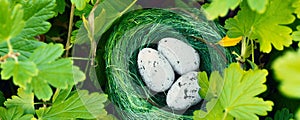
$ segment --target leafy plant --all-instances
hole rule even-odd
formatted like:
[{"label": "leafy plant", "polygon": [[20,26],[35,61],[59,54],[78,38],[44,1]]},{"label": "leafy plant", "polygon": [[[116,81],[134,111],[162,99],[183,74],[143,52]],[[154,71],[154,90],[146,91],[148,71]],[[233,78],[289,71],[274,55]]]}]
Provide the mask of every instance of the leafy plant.
[{"label": "leafy plant", "polygon": [[[237,57],[237,59],[240,63],[242,68],[247,69],[247,63],[251,64],[250,71],[257,71],[259,67],[265,67],[254,65],[262,61],[257,54],[261,54],[259,52],[269,53],[273,54],[274,49],[272,49],[273,45],[276,50],[282,51],[285,47],[289,47],[291,49],[299,49],[300,44],[298,42],[298,47],[292,46],[293,41],[300,41],[299,27],[292,26],[298,24],[295,13],[299,19],[299,15],[300,2],[296,0],[283,1],[279,0],[267,0],[257,1],[249,0],[245,1],[233,0],[222,1],[214,0],[205,9],[209,19],[215,19],[219,16],[226,16],[229,9],[233,10],[239,7],[237,15],[232,18],[225,19],[225,27],[227,30],[227,36],[220,40],[218,44],[225,47],[241,45],[241,51],[240,55],[234,52]],[[219,78],[217,83],[211,77],[208,81],[204,74],[200,72],[199,75],[199,85],[204,86],[199,93],[201,97],[203,97],[210,102],[207,103],[207,113],[204,111],[196,111],[194,114],[194,118],[218,118],[217,116],[223,116],[226,111],[226,107],[231,105],[232,99],[229,100],[224,97],[222,99],[222,95],[229,96],[232,94],[237,96],[240,94],[233,92],[237,87],[226,87],[226,80],[222,82]],[[267,64],[272,63],[272,68],[274,68],[274,73],[281,82],[279,88],[282,93],[290,97],[299,98],[298,89],[300,88],[298,76],[299,76],[298,69],[298,56],[299,50],[296,52],[289,52],[285,55],[275,60],[273,64],[270,60]],[[275,113],[276,119],[280,117],[282,118],[291,116],[285,108],[284,110]],[[242,113],[238,114],[240,112],[231,113],[229,112],[229,120],[232,117],[239,117],[245,119],[254,119],[254,117],[246,116],[241,117]],[[219,86],[215,83],[224,84],[222,93],[215,92]],[[253,76],[260,76],[259,72],[253,72]],[[232,78],[240,76],[238,74],[232,74]],[[258,95],[266,90],[265,89],[255,94]],[[297,112],[296,118],[300,116],[300,112]],[[252,62],[248,60],[251,54]],[[241,81],[248,81],[246,77]],[[230,92],[226,92],[228,88],[232,90]],[[236,39],[241,36],[243,40]],[[227,117],[222,117],[221,119],[227,119]],[[296,27],[298,31],[293,31]],[[208,86],[213,86],[210,90]],[[240,93],[243,89],[239,88]],[[208,116],[201,115],[206,113]],[[263,71],[269,71],[267,68]],[[237,100],[233,103],[238,103]],[[242,44],[235,44],[239,42]],[[212,75],[216,76],[213,72]],[[254,80],[257,82],[260,80]],[[268,56],[268,54],[263,54]],[[224,77],[226,78],[226,73]]]},{"label": "leafy plant", "polygon": [[274,119],[270,118],[272,117],[268,117],[264,120],[288,120],[293,119],[293,114],[289,112],[290,111],[286,108],[285,108],[281,110],[277,110],[275,114]]},{"label": "leafy plant", "polygon": [[[214,19],[218,17],[219,16],[224,17],[227,13],[229,9],[233,10],[234,9],[243,1],[241,0],[213,0],[209,7],[205,8],[205,10],[207,13],[209,19]],[[258,0],[260,1],[252,0],[247,0],[247,4],[248,2],[250,9],[259,13],[264,13],[266,9],[267,3],[268,5],[269,0]]]},{"label": "leafy plant", "polygon": [[[73,86],[85,80],[85,75],[78,66],[73,65],[73,60],[67,57],[63,58],[61,56],[66,52],[63,45],[61,44],[46,43],[38,42],[35,37],[39,35],[44,34],[49,31],[51,24],[48,20],[58,14],[55,12],[63,13],[64,6],[59,6],[60,10],[54,11],[55,3],[64,4],[64,1],[46,0],[42,0],[38,1],[34,0],[21,0],[13,2],[5,0],[0,0],[0,10],[2,18],[0,24],[1,31],[0,34],[0,54],[4,57],[1,57],[1,76],[2,80],[10,80],[18,88],[17,95],[14,95],[10,98],[5,100],[3,107],[0,107],[0,119],[6,120],[33,119],[73,119],[77,118],[88,119],[93,119],[106,117],[107,113],[104,108],[104,104],[107,99],[107,95],[98,93],[90,93],[85,90],[75,90]],[[56,92],[53,94],[53,89]]]},{"label": "leafy plant", "polygon": [[[88,43],[91,47],[89,57],[92,63],[95,56],[97,39],[121,16],[136,5],[138,0],[72,0],[68,1],[62,0],[0,0],[0,57],[1,79],[0,104],[0,119],[6,120],[33,119],[44,119],[48,120],[57,119],[117,119],[104,109],[107,99],[107,94],[94,92],[90,93],[86,90],[79,90],[74,87],[86,79],[85,73],[73,63],[69,50],[76,44]],[[278,87],[264,84],[277,83],[273,80],[278,80],[280,92],[290,98],[299,99],[300,84],[299,80],[300,56],[300,27],[299,23],[300,17],[300,0],[213,0],[209,2],[203,0],[193,0],[190,4],[197,2],[202,3],[207,3],[204,8],[208,19],[220,22],[225,18],[224,27],[227,31],[226,37],[214,44],[226,47],[241,45],[241,53],[234,53],[238,62],[230,64],[221,75],[219,71],[214,71],[209,75],[204,71],[199,72],[200,96],[207,101],[205,109],[194,111],[193,119],[258,119],[262,116],[266,116],[269,111],[273,110],[269,116],[274,116],[274,120],[295,118],[300,119],[300,107],[298,111],[292,110],[287,105],[285,109],[280,110],[276,107],[279,103],[264,100]],[[63,33],[57,33],[61,41],[56,41],[48,35],[59,27],[63,28]],[[176,6],[189,7],[184,1],[175,0]],[[287,50],[291,50],[277,58],[272,55],[282,53]],[[237,15],[233,12],[228,12],[237,10]],[[73,30],[74,24],[77,29]],[[45,36],[44,40],[39,38]],[[232,14],[236,15],[231,19]],[[295,116],[291,112],[296,112]]]},{"label": "leafy plant", "polygon": [[[209,88],[205,99],[209,98],[209,102],[206,104],[207,112],[202,110],[194,112],[194,119],[213,119],[211,118],[220,119],[234,119],[232,118],[241,119],[258,119],[258,115],[263,115],[263,116],[267,115],[267,111],[271,111],[274,104],[272,101],[265,101],[261,98],[255,96],[263,92],[268,88],[262,83],[265,83],[267,74],[268,74],[267,70],[263,70],[257,69],[245,71],[242,70],[238,63],[233,63],[224,71],[223,78],[219,75],[218,71],[211,74]],[[199,82],[203,82],[201,78]],[[223,89],[222,87],[222,83],[224,83]],[[208,97],[213,96],[215,97]]]}]

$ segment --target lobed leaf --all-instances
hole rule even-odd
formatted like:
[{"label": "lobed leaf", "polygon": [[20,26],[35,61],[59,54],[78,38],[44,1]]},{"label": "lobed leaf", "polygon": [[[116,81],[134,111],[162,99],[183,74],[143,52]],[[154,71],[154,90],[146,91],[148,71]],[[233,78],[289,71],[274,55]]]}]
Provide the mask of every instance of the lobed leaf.
[{"label": "lobed leaf", "polygon": [[21,4],[11,5],[9,1],[5,0],[1,0],[0,3],[0,14],[1,12],[0,27],[1,31],[0,32],[0,43],[7,41],[16,36],[20,33],[23,28],[25,23],[22,18],[23,18],[23,10]]},{"label": "lobed leaf", "polygon": [[53,17],[54,17],[55,13],[54,11],[55,5],[55,0],[21,0],[20,3],[23,6],[24,12],[23,20],[25,20],[25,26],[19,35],[12,39],[21,40],[34,40],[34,36],[35,36],[46,33],[49,29],[50,29],[51,25],[47,20]]},{"label": "lobed leaf", "polygon": [[13,80],[14,84],[19,86],[22,88],[26,88],[27,84],[28,84],[32,81],[32,77],[37,75],[38,74],[38,70],[36,66],[33,62],[29,61],[21,61],[17,62],[13,61],[7,61],[1,64],[2,71],[1,72],[1,78],[5,80],[7,80],[11,77],[13,77]]},{"label": "lobed leaf", "polygon": [[78,10],[82,10],[86,7],[87,3],[91,0],[71,0],[71,2],[73,5],[74,3],[76,7]]},{"label": "lobed leaf", "polygon": [[265,85],[264,84],[266,81],[266,77],[268,73],[267,70],[260,70],[258,69],[246,71],[246,72],[242,70],[238,63],[235,63],[230,65],[226,70],[225,68],[224,79],[225,81],[223,90],[220,97],[220,101],[225,111],[226,112],[238,119],[245,119],[243,118],[252,119],[259,119],[257,115],[261,115],[263,116],[267,115],[267,111],[271,111],[272,110],[273,102],[271,101],[264,101],[262,98],[256,97],[254,97],[263,92],[267,89]]},{"label": "lobed leaf", "polygon": [[264,120],[292,120],[294,116],[293,116],[292,112],[291,114],[287,108],[283,108],[282,110],[277,110],[274,116],[274,119],[270,118],[272,117],[268,117]]},{"label": "lobed leaf", "polygon": [[261,14],[265,12],[267,4],[268,4],[269,0],[247,0],[248,4],[251,9],[251,10],[256,11]]},{"label": "lobed leaf", "polygon": [[[210,77],[210,86],[218,86],[213,89],[207,90],[209,91],[221,92],[220,94],[216,94],[217,96],[212,99],[206,104],[207,108],[207,112],[202,110],[194,112],[194,118],[201,119],[215,119],[219,120],[224,119],[233,119],[233,117],[236,119],[245,119],[258,120],[258,114],[263,116],[267,115],[267,111],[272,111],[273,101],[265,101],[261,98],[257,97],[254,97],[260,94],[266,90],[266,86],[264,84],[266,81],[266,77],[268,73],[266,70],[262,70],[258,69],[245,71],[241,69],[240,65],[237,63],[232,63],[229,67],[225,69],[223,79],[218,72],[213,72]],[[224,85],[222,88],[222,81],[224,81]],[[215,77],[219,75],[221,77]],[[221,90],[214,90],[219,89]]]},{"label": "lobed leaf", "polygon": [[[37,41],[29,40],[11,40],[11,44],[13,47],[13,51],[16,52],[20,53],[20,57],[19,55],[18,58],[20,60],[28,60],[28,59],[35,49],[39,47],[40,46],[45,45],[45,43]],[[8,47],[6,42],[2,43],[0,43],[0,55],[2,56],[6,55],[9,51]]]},{"label": "lobed leaf", "polygon": [[31,114],[24,114],[24,110],[22,108],[18,107],[14,107],[6,109],[2,107],[0,107],[0,119],[3,120],[29,120],[34,119],[34,116]]},{"label": "lobed leaf", "polygon": [[254,11],[252,11],[248,4],[245,1],[241,3],[240,8],[242,9],[238,13],[234,18],[227,19],[225,23],[225,28],[228,29],[227,35],[230,37],[237,37],[242,36],[250,38],[252,40],[257,40],[260,44],[260,50],[263,52],[269,53],[273,46],[278,50],[283,50],[284,46],[288,46],[292,44],[292,38],[290,35],[292,29],[283,25],[292,23],[295,19],[295,16],[293,14],[294,10],[291,6],[295,0],[288,0],[284,2],[281,0],[273,0],[268,3],[266,10],[262,15]]},{"label": "lobed leaf", "polygon": [[211,4],[206,8],[205,7],[205,11],[207,14],[207,18],[211,20],[212,20],[218,17],[219,16],[224,17],[227,13],[229,9],[233,10],[234,9],[240,4],[241,0],[213,0]]},{"label": "lobed leaf", "polygon": [[64,52],[64,48],[62,44],[49,44],[45,46],[42,46],[36,49],[32,55],[31,55],[29,59],[34,62],[34,63],[38,65],[42,64],[46,64],[54,61],[60,57],[63,53]]},{"label": "lobed leaf", "polygon": [[58,13],[61,14],[63,14],[65,10],[66,4],[65,0],[56,0],[56,6],[54,10]]},{"label": "lobed leaf", "polygon": [[17,94],[19,95],[17,96],[13,95],[12,98],[13,99],[6,99],[8,100],[4,103],[7,108],[18,107],[22,108],[24,111],[24,113],[29,114],[33,114],[35,113],[34,104],[34,94],[32,93],[26,93],[23,88],[19,88]]},{"label": "lobed leaf", "polygon": [[[294,41],[298,41],[298,43],[299,41],[298,46],[300,46],[300,25],[298,26],[297,27],[297,31],[294,31],[291,36],[292,36]],[[299,3],[300,3],[300,2],[299,1]]]},{"label": "lobed leaf", "polygon": [[300,73],[300,61],[299,63],[300,55],[300,50],[296,51],[298,52],[288,52],[283,56],[275,60],[272,66],[274,70],[275,75],[280,82],[281,82],[280,87],[280,91],[284,94],[290,97],[299,98],[300,98],[300,92],[299,94],[300,88],[300,78],[294,76],[298,76]]},{"label": "lobed leaf", "polygon": [[299,1],[296,0],[292,6],[293,7],[295,8],[295,13],[296,13],[298,18],[300,18],[300,1],[298,0]]},{"label": "lobed leaf", "polygon": [[89,94],[88,91],[84,90],[79,90],[78,92],[76,91],[67,98],[65,99],[57,99],[53,104],[53,106],[46,108],[43,107],[36,111],[37,115],[39,119],[49,120],[62,119],[77,118],[86,119],[90,119],[101,118],[101,116],[106,116],[106,112],[104,108],[104,103],[107,99],[107,95],[103,94],[95,93]]}]

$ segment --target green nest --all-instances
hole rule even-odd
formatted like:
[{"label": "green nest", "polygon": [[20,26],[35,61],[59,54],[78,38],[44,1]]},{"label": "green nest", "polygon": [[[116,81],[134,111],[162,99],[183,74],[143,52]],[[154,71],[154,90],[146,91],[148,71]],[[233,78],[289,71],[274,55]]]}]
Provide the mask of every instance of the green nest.
[{"label": "green nest", "polygon": [[200,70],[210,72],[214,70],[222,71],[229,63],[235,61],[231,53],[235,48],[224,48],[216,44],[221,39],[224,34],[222,30],[213,22],[207,21],[203,13],[196,9],[192,10],[170,9],[165,10],[161,9],[143,9],[129,12],[124,15],[114,23],[106,33],[102,37],[98,44],[98,62],[106,62],[105,66],[100,66],[100,70],[102,69],[106,71],[106,75],[100,75],[100,79],[107,79],[107,84],[105,89],[111,101],[114,105],[119,114],[122,119],[140,119],[144,120],[153,119],[192,119],[193,110],[206,108],[200,104],[192,107],[185,111],[174,111],[168,108],[165,101],[165,97],[166,93],[153,94],[146,86],[139,74],[136,61],[138,51],[146,47],[156,48],[158,41],[163,38],[168,37],[176,38],[190,44],[195,49],[199,52],[201,58],[200,65]]}]

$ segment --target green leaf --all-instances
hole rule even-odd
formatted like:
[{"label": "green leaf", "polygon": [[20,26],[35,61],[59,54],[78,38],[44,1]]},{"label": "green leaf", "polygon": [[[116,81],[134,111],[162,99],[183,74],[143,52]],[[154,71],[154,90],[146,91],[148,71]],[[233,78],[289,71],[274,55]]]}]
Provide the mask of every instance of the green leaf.
[{"label": "green leaf", "polygon": [[[115,1],[109,0],[105,0],[100,3],[93,14],[94,16],[90,18],[94,19],[94,21],[88,21],[91,26],[89,27],[95,32],[91,34],[94,35],[94,40],[98,40],[100,37],[109,27],[114,21],[128,11],[134,8],[134,6],[137,0],[113,0]],[[77,35],[76,35],[74,43],[79,44],[85,43],[90,41],[88,37],[88,33],[83,24],[80,29],[78,31]]]},{"label": "green leaf", "polygon": [[51,107],[47,108],[40,108],[40,109],[36,111],[36,113],[39,119],[47,120],[66,119],[73,119],[77,118],[88,119],[93,119],[97,117],[105,116],[107,113],[104,108],[104,103],[107,99],[107,95],[103,94],[96,93],[88,94],[88,91],[84,90],[79,90],[78,92],[76,91],[70,96],[66,99],[64,99],[56,100]]},{"label": "green leaf", "polygon": [[[13,47],[14,52],[16,52],[20,53],[20,57],[19,55],[18,58],[20,60],[27,60],[31,54],[32,54],[34,50],[40,46],[45,45],[45,43],[37,41],[27,40],[11,40],[11,44]],[[6,55],[9,51],[7,44],[8,43],[1,43],[0,46],[0,55],[2,56]]]},{"label": "green leaf", "polygon": [[13,95],[12,98],[13,99],[6,99],[8,100],[4,103],[7,108],[18,107],[22,108],[24,111],[24,113],[29,114],[33,114],[35,113],[34,104],[34,94],[32,93],[26,93],[25,94],[24,89],[20,88],[18,90],[18,96]]},{"label": "green leaf", "polygon": [[85,74],[81,71],[79,67],[75,66],[71,67],[73,68],[73,80],[74,84],[76,84],[85,80],[86,78]]},{"label": "green leaf", "polygon": [[295,1],[292,7],[296,8],[295,9],[295,13],[296,13],[298,18],[300,18],[300,1],[298,0],[299,1]]},{"label": "green leaf", "polygon": [[51,22],[50,24],[47,20],[53,17],[54,17],[55,13],[54,11],[55,5],[55,0],[23,0],[19,3],[22,4],[24,11],[24,15],[23,19],[25,20],[25,26],[24,28],[18,36],[12,39],[21,40],[32,40],[36,39],[33,37],[35,36],[46,33],[50,28],[51,26]]},{"label": "green leaf", "polygon": [[[81,81],[85,80],[81,78],[78,81],[77,79],[79,78],[74,78],[73,76],[73,64],[71,60],[69,59],[60,59],[58,60],[50,63],[44,64],[42,64],[38,66],[39,72],[38,76],[37,76],[33,78],[34,84],[35,84],[33,88],[36,94],[37,91],[37,98],[47,100],[49,100],[52,94],[52,89],[51,91],[50,87],[46,87],[49,88],[47,91],[39,91],[44,87],[49,84],[57,88],[65,89],[69,86],[67,85],[74,85],[76,80],[76,82]],[[83,74],[80,70],[79,73],[74,73],[75,74]],[[41,84],[43,85],[38,85]]]},{"label": "green leaf", "polygon": [[[300,25],[298,26],[297,27],[297,31],[294,31],[292,34],[293,39],[294,41],[298,41],[299,42],[298,45],[300,48]],[[299,1],[299,3],[300,3],[300,2]]]},{"label": "green leaf", "polygon": [[19,4],[14,5],[10,5],[10,2],[6,0],[1,0],[0,3],[0,14],[1,12],[0,27],[1,31],[0,32],[0,43],[7,41],[16,36],[20,33],[23,28],[25,23],[22,18],[23,18],[23,13],[22,6]]},{"label": "green leaf", "polygon": [[3,120],[30,120],[34,118],[32,114],[24,114],[24,110],[22,108],[18,107],[14,107],[7,109],[6,109],[2,107],[0,107],[0,119]]},{"label": "green leaf", "polygon": [[53,94],[51,87],[48,85],[47,81],[43,80],[37,81],[40,79],[33,79],[32,83],[30,84],[32,89],[33,89],[35,96],[39,99],[43,99],[44,101],[48,101],[51,97]]},{"label": "green leaf", "polygon": [[31,55],[29,59],[38,65],[43,64],[49,63],[54,61],[60,57],[63,53],[64,52],[64,48],[62,44],[49,44],[45,46],[42,46],[36,49],[34,53]]},{"label": "green leaf", "polygon": [[216,81],[222,84],[224,80],[224,86],[219,85],[218,87],[222,86],[221,87],[221,93],[218,98],[210,100],[207,104],[207,112],[201,110],[194,113],[194,117],[198,118],[209,119],[209,118],[222,119],[224,118],[229,119],[231,116],[237,119],[246,119],[257,120],[259,119],[257,115],[263,116],[267,115],[267,111],[272,111],[273,101],[265,101],[261,98],[255,97],[263,92],[267,89],[265,84],[266,80],[266,77],[268,73],[266,70],[262,70],[258,69],[245,71],[241,69],[240,65],[237,63],[232,63],[229,67],[224,70],[224,76],[223,80],[218,79],[212,77],[220,73],[214,72],[210,77],[210,81]]},{"label": "green leaf", "polygon": [[206,73],[205,71],[203,72],[199,72],[198,77],[199,82],[198,82],[201,87],[200,92],[199,90],[199,95],[203,98],[208,101],[214,98],[217,98],[220,94],[222,89],[223,83],[223,79],[217,71],[213,71],[210,76],[209,80],[208,82],[208,78]]},{"label": "green leaf", "polygon": [[39,99],[42,99],[46,101],[50,99],[53,94],[52,90],[50,86],[51,85],[56,88],[65,89],[69,87],[67,86],[71,86],[76,84],[81,81],[85,80],[85,75],[78,67],[74,66],[73,67],[73,62],[71,59],[65,58],[59,59],[59,57],[63,54],[64,50],[63,45],[59,44],[47,44],[36,49],[32,54],[29,59],[30,60],[32,61],[37,65],[38,73],[37,75],[32,77],[32,82],[28,84],[27,88],[28,87],[31,88],[34,92],[35,96]]},{"label": "green leaf", "polygon": [[199,92],[199,94],[201,98],[205,98],[206,100],[206,95],[209,87],[209,83],[208,79],[207,74],[204,70],[203,72],[199,72],[198,75],[198,83],[200,87],[201,85],[201,88]]},{"label": "green leaf", "polygon": [[223,109],[219,101],[220,100],[215,99],[211,99],[206,105],[207,112],[205,112],[202,110],[198,110],[194,111],[194,114],[193,119],[196,120],[233,120],[233,117],[230,115],[226,115],[225,117],[225,113],[222,111]]},{"label": "green leaf", "polygon": [[73,86],[68,86],[68,88],[66,89],[56,89],[55,93],[52,98],[52,102],[55,103],[57,101],[63,101],[67,99],[70,94],[72,90]]},{"label": "green leaf", "polygon": [[71,3],[74,4],[75,4],[76,8],[79,10],[83,10],[84,9],[86,5],[90,0],[71,0]]},{"label": "green leaf", "polygon": [[265,91],[268,88],[264,84],[266,81],[266,77],[269,71],[265,70],[261,70],[257,69],[255,70],[251,70],[244,72],[240,67],[238,63],[234,63],[229,66],[229,68],[225,69],[224,80],[225,80],[224,87],[224,88],[221,94],[220,101],[222,105],[224,108],[225,112],[227,112],[238,119],[248,118],[254,120],[254,119],[258,120],[258,119],[257,115],[261,115],[263,116],[267,115],[267,111],[271,111],[272,110],[273,102],[271,101],[265,101],[261,98],[257,97],[254,97]]},{"label": "green leaf", "polygon": [[66,3],[65,0],[56,0],[56,6],[54,10],[58,13],[63,14],[65,10]]},{"label": "green leaf", "polygon": [[17,62],[13,61],[8,61],[1,64],[2,71],[1,72],[1,78],[5,80],[7,80],[11,77],[13,77],[13,80],[14,84],[19,86],[22,88],[26,88],[26,85],[31,82],[33,76],[35,76],[38,74],[38,70],[36,66],[33,62],[27,61],[21,61]]},{"label": "green leaf", "polygon": [[288,52],[283,56],[275,60],[272,66],[274,70],[274,72],[278,80],[281,82],[280,87],[280,91],[284,94],[290,97],[299,98],[300,98],[300,92],[299,94],[300,88],[300,78],[294,76],[298,76],[300,73],[300,61],[299,63],[300,55],[300,50],[296,51],[298,52]]},{"label": "green leaf", "polygon": [[213,0],[211,4],[206,8],[205,9],[206,13],[207,11],[207,15],[208,19],[212,20],[218,17],[219,16],[224,17],[227,13],[229,9],[233,10],[234,9],[240,4],[241,0]]},{"label": "green leaf", "polygon": [[247,0],[248,4],[251,9],[251,10],[256,11],[261,14],[265,12],[266,8],[267,3],[268,5],[269,0]]},{"label": "green leaf", "polygon": [[293,119],[293,114],[289,112],[290,111],[286,108],[281,109],[283,110],[277,110],[275,114],[274,119],[273,119],[269,117],[265,119],[274,120],[289,120]]},{"label": "green leaf", "polygon": [[225,28],[228,29],[227,35],[232,38],[242,36],[247,37],[252,40],[257,40],[260,44],[260,51],[268,53],[272,50],[272,45],[278,50],[283,50],[284,46],[288,46],[292,44],[292,38],[290,35],[292,29],[288,27],[283,25],[292,23],[295,19],[295,17],[292,13],[294,12],[294,8],[290,7],[295,0],[286,0],[284,3],[280,0],[273,0],[268,3],[266,10],[262,15],[256,12],[251,10],[245,1],[241,3],[241,9],[238,13],[234,18],[227,19],[225,23]]},{"label": "green leaf", "polygon": [[[91,4],[85,4],[87,5],[83,8],[85,9],[79,10],[77,8],[74,12],[74,15],[80,17],[81,19],[83,14],[85,17],[89,17],[88,16],[93,7]],[[79,21],[83,22],[80,20],[79,20]]]}]

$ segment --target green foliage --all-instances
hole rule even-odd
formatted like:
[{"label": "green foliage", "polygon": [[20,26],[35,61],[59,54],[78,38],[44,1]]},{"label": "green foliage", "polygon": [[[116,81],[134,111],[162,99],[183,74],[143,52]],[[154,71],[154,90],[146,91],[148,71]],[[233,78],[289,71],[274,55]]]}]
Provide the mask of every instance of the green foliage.
[{"label": "green foliage", "polygon": [[21,0],[20,3],[21,4],[22,4],[24,12],[23,20],[25,20],[25,26],[19,35],[12,39],[21,40],[32,40],[36,39],[34,37],[38,35],[46,33],[50,28],[52,24],[45,20],[47,20],[51,18],[55,15],[55,13],[53,9],[55,8],[55,0]]},{"label": "green foliage", "polygon": [[[8,61],[0,65],[2,69],[1,74],[2,79],[8,79],[13,75],[13,82],[17,85],[29,91],[34,90],[35,95],[38,99],[49,100],[53,93],[49,85],[49,84],[57,88],[66,89],[70,85],[74,85],[81,81],[85,79],[84,73],[80,71],[78,67],[74,66],[72,60],[67,58],[59,59],[59,58],[63,53],[64,49],[61,44],[47,44],[36,49],[31,55],[29,59],[31,61],[21,61],[17,62],[13,61]],[[77,72],[74,75],[73,72]]]},{"label": "green foliage", "polygon": [[63,14],[65,11],[66,4],[65,0],[56,0],[56,6],[54,10],[57,12],[55,13]]},{"label": "green foliage", "polygon": [[47,44],[49,45],[42,46],[36,49],[32,55],[31,53],[31,55],[29,59],[29,60],[34,62],[35,64],[39,65],[49,63],[55,61],[57,59],[63,54],[64,50],[63,45],[59,44]]},{"label": "green foliage", "polygon": [[32,114],[24,114],[24,110],[22,108],[18,107],[12,107],[8,109],[6,109],[2,107],[0,107],[0,116],[1,120],[32,120],[30,119],[34,118]]},{"label": "green foliage", "polygon": [[233,10],[234,9],[240,4],[241,0],[213,0],[212,3],[204,10],[208,13],[207,14],[208,19],[214,19],[218,17],[219,16],[223,17],[224,16],[226,15],[229,9]]},{"label": "green foliage", "polygon": [[295,9],[296,7],[295,12],[296,13],[298,18],[300,18],[300,1],[298,0],[299,1],[295,1],[295,4],[294,2],[293,6]]},{"label": "green foliage", "polygon": [[300,88],[300,78],[294,76],[298,76],[300,73],[300,61],[299,63],[300,55],[300,50],[296,51],[298,52],[288,52],[283,56],[275,60],[273,64],[274,71],[277,78],[280,82],[281,82],[280,87],[281,92],[290,97],[299,98],[300,98],[300,92],[299,94]]},{"label": "green foliage", "polygon": [[199,92],[200,96],[205,99],[209,101],[210,100],[214,98],[217,98],[220,94],[222,89],[223,83],[222,77],[220,75],[217,71],[213,71],[210,76],[210,77],[208,82],[208,77],[206,73],[207,72],[199,72],[198,77],[198,81],[200,87],[201,85],[201,88]]},{"label": "green foliage", "polygon": [[252,40],[257,40],[260,44],[260,51],[268,53],[272,50],[272,45],[278,50],[282,50],[284,46],[289,46],[292,42],[292,38],[290,35],[292,29],[282,25],[291,23],[296,19],[292,13],[294,12],[294,8],[290,7],[293,4],[294,0],[288,0],[284,2],[280,0],[273,0],[268,3],[266,10],[262,15],[254,11],[252,11],[250,7],[244,2],[241,3],[241,9],[235,17],[230,19],[226,20],[225,28],[229,30],[227,33],[229,37],[235,38],[236,37],[243,36],[248,38]]},{"label": "green foliage", "polygon": [[[104,108],[104,103],[107,99],[107,95],[104,94],[94,93],[89,94],[87,90],[72,90],[73,86],[85,80],[85,74],[81,71],[79,67],[73,65],[72,59],[68,58],[60,58],[64,52],[64,46],[60,44],[48,44],[36,41],[35,37],[48,32],[52,24],[46,21],[59,13],[63,14],[67,3],[63,0],[18,0],[14,1],[0,0],[0,11],[1,15],[0,26],[0,48],[1,62],[1,76],[2,80],[12,80],[12,83],[18,87],[17,95],[13,95],[5,101],[5,98],[2,92],[0,92],[0,99],[2,106],[4,102],[5,108],[0,106],[0,120],[23,120],[37,119],[33,117],[35,115],[40,119],[73,119],[77,118],[90,119],[104,119],[104,117],[115,119],[113,116],[107,114]],[[36,111],[34,104],[43,104],[43,106]],[[56,90],[54,96],[52,90]],[[14,90],[14,86],[9,86]],[[86,0],[85,2],[90,2]]]},{"label": "green foliage", "polygon": [[267,4],[268,4],[269,0],[247,0],[248,4],[251,9],[252,10],[257,12],[260,13],[260,14],[265,12]]},{"label": "green foliage", "polygon": [[18,62],[12,61],[8,61],[6,62],[1,64],[2,71],[1,72],[1,77],[3,80],[7,80],[11,77],[15,78],[14,79],[13,81],[15,85],[17,85],[21,87],[22,88],[26,89],[27,84],[28,84],[32,81],[32,77],[37,75],[38,74],[38,70],[35,63],[34,63],[30,61],[22,61]]},{"label": "green foliage", "polygon": [[115,20],[125,13],[126,12],[133,8],[133,7],[137,0],[113,0],[115,1],[109,0],[105,0],[99,4],[90,20],[92,20],[85,23],[89,26],[82,26],[78,31],[74,41],[75,44],[80,44],[85,43],[92,40],[88,39],[91,37],[95,40],[98,40],[102,34],[106,31],[113,22]]},{"label": "green foliage", "polygon": [[264,120],[289,120],[293,119],[293,114],[289,112],[290,111],[286,108],[285,108],[281,110],[277,110],[275,114],[274,119],[270,118],[272,117],[268,117]]},{"label": "green foliage", "polygon": [[[28,40],[11,40],[11,44],[13,47],[13,51],[16,52],[20,53],[20,56],[18,56],[19,61],[20,60],[28,60],[29,56],[33,53],[34,50],[40,46],[44,45],[46,44],[38,41]],[[6,55],[9,51],[9,49],[7,43],[1,43],[0,46],[0,55],[2,56]]]},{"label": "green foliage", "polygon": [[[230,119],[233,117],[237,119],[258,119],[258,114],[263,116],[267,115],[267,111],[272,111],[273,102],[269,101],[264,101],[262,98],[254,97],[263,92],[267,89],[265,85],[266,77],[268,73],[266,70],[262,70],[258,69],[245,71],[241,69],[240,65],[237,63],[232,63],[224,72],[224,78],[220,80],[219,77],[211,78],[215,75],[220,73],[216,72],[210,76],[210,83],[217,83],[222,85],[222,81],[224,81],[224,85],[222,89],[215,92],[221,92],[218,98],[214,98],[210,100],[207,104],[207,112],[201,110],[194,112],[194,118],[201,119],[208,119],[212,118],[219,119]],[[214,91],[210,93],[215,93]]]},{"label": "green foliage", "polygon": [[201,85],[201,88],[199,92],[200,97],[202,98],[206,98],[207,100],[207,97],[205,97],[209,88],[209,83],[208,78],[206,72],[199,72],[198,75],[198,83],[200,87]]},{"label": "green foliage", "polygon": [[[209,6],[205,8],[205,10],[207,13],[207,17],[212,20],[217,18],[219,16],[223,17],[227,14],[228,10],[232,10],[236,8],[241,2],[243,0],[212,0],[212,2]],[[248,3],[250,8],[255,12],[260,13],[260,14],[265,12],[267,4],[268,4],[269,0],[247,0]]]},{"label": "green foliage", "polygon": [[7,108],[18,107],[23,109],[24,111],[24,113],[29,114],[34,114],[35,111],[34,106],[34,94],[32,93],[27,93],[21,88],[19,88],[18,91],[18,96],[12,96],[12,98],[10,99],[6,99],[8,100],[4,103]]},{"label": "green foliage", "polygon": [[43,107],[36,111],[37,115],[39,119],[47,120],[66,119],[73,118],[92,119],[96,117],[97,118],[101,118],[102,116],[106,116],[106,112],[104,108],[104,103],[107,99],[107,95],[103,94],[96,93],[88,94],[88,91],[84,90],[80,90],[69,94],[69,92],[67,91],[61,91],[60,93],[64,97],[58,98],[54,101],[52,106],[47,108]]},{"label": "green foliage", "polygon": [[1,15],[0,24],[0,43],[7,41],[19,34],[23,28],[25,23],[24,22],[22,18],[23,18],[23,10],[21,9],[22,7],[20,4],[12,5],[6,0],[1,0],[0,3],[0,11]]},{"label": "green foliage", "polygon": [[[297,26],[297,30],[299,31],[294,31],[292,34],[293,39],[294,41],[298,41],[298,43],[299,41],[298,46],[300,46],[300,26]],[[300,2],[299,1],[299,3],[300,3]]]},{"label": "green foliage", "polygon": [[[73,76],[73,68],[74,66],[75,67],[74,69],[78,69],[73,65],[73,63],[71,59],[64,58],[62,59],[58,59],[58,57],[62,55],[63,51],[63,46],[59,44],[49,44],[49,45],[38,47],[35,51],[30,58],[37,66],[39,71],[38,75],[33,77],[33,80],[31,85],[37,98],[47,100],[49,100],[53,93],[49,85],[47,84],[50,84],[55,87],[58,88],[65,89],[70,85],[75,85],[78,81],[82,81],[86,78],[83,77],[79,78],[74,78]],[[80,76],[84,76],[84,73],[80,71],[80,72],[74,74],[79,74]],[[49,54],[44,54],[47,53]]]},{"label": "green foliage", "polygon": [[79,10],[83,10],[85,7],[87,3],[89,3],[90,0],[71,0],[71,3],[74,4],[75,4],[76,8]]}]

